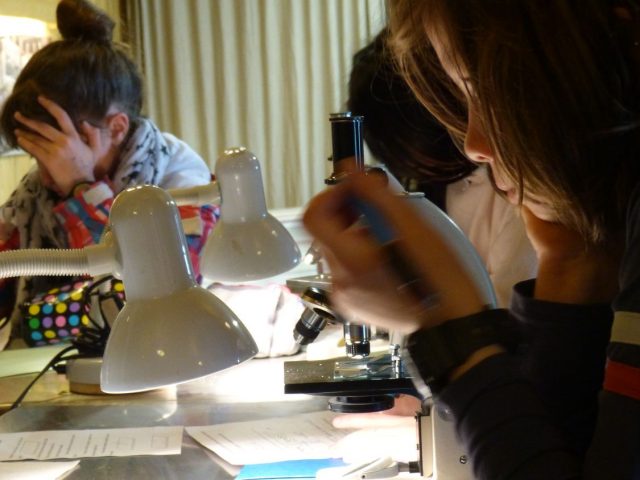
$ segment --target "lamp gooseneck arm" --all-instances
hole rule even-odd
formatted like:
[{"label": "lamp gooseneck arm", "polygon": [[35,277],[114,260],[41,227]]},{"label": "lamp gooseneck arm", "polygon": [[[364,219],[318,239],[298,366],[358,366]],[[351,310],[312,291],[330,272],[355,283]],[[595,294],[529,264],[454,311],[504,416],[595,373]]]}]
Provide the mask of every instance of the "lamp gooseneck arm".
[{"label": "lamp gooseneck arm", "polygon": [[2,252],[0,254],[0,278],[40,275],[54,276],[77,275],[88,275],[95,276],[110,273],[114,270],[115,260],[113,245],[110,235],[106,235],[102,242],[98,245],[77,249],[26,249]]},{"label": "lamp gooseneck arm", "polygon": [[196,205],[219,204],[221,201],[221,196],[219,187],[217,181],[214,181],[208,184],[185,188],[179,188],[167,190],[177,205]]}]

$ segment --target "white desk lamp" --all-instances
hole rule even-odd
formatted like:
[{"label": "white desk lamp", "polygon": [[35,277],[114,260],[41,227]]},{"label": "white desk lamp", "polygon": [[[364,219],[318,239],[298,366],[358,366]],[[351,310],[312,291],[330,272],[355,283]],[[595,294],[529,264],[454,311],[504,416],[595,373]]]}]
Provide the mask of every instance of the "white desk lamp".
[{"label": "white desk lamp", "polygon": [[297,266],[300,260],[300,252],[297,245],[285,227],[267,211],[259,162],[253,154],[242,147],[227,149],[217,161],[215,171],[216,181],[207,185],[169,191],[178,205],[222,204],[221,217],[203,249],[200,261],[200,270],[204,278],[222,282],[244,282],[271,277],[287,271]]},{"label": "white desk lamp", "polygon": [[[43,275],[96,275],[112,274],[123,281],[127,297],[126,304],[115,320],[106,346],[101,374],[101,390],[107,393],[131,393],[188,381],[231,367],[251,358],[259,351],[255,342],[238,317],[217,297],[197,284],[189,258],[185,235],[175,202],[168,192],[156,186],[138,186],[121,192],[112,204],[107,231],[98,245],[72,250],[27,249],[0,253],[0,277]],[[222,193],[221,209],[223,224],[223,233],[211,238],[215,245],[206,247],[207,276],[218,280],[258,278],[284,272],[299,263],[299,251],[288,231],[266,212],[259,165],[255,157],[244,149],[227,150],[219,160],[216,174]],[[252,237],[249,242],[241,242],[233,233],[235,223]],[[255,237],[266,230],[270,238],[266,243]],[[229,249],[216,246],[219,241],[234,243]],[[227,208],[232,212],[228,227],[224,223]],[[227,194],[225,183],[235,186],[232,194]],[[275,248],[273,244],[281,242],[288,246]],[[252,229],[250,220],[260,225]],[[228,257],[217,261],[219,253]],[[248,244],[256,246],[255,252],[248,248]],[[254,253],[250,262],[245,259]]]}]

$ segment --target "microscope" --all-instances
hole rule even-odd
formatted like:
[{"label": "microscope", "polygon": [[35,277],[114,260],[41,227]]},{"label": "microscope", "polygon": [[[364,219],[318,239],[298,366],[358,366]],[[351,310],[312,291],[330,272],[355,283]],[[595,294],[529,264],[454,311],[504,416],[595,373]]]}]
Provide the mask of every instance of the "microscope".
[{"label": "microscope", "polygon": [[[318,275],[288,280],[287,285],[294,291],[300,292],[305,309],[294,329],[294,338],[301,345],[307,345],[315,340],[327,324],[342,325],[345,349],[344,357],[325,361],[285,362],[285,393],[306,393],[329,396],[329,406],[332,411],[347,413],[382,411],[393,407],[395,395],[400,393],[417,394],[410,377],[405,373],[399,354],[401,343],[390,343],[388,352],[371,354],[372,328],[365,323],[344,318],[332,309],[330,302],[331,275],[323,272],[320,254],[313,243],[305,257],[305,261],[317,265],[320,269]],[[362,128],[363,117],[344,112],[330,115],[333,171],[324,183],[330,187],[338,183],[352,173],[364,171]]]},{"label": "microscope", "polygon": [[[313,361],[287,361],[284,365],[285,393],[309,394],[327,396],[330,410],[343,413],[356,413],[382,411],[392,408],[397,394],[408,394],[421,398],[405,366],[402,356],[403,337],[395,332],[376,332],[375,336],[387,338],[388,350],[379,352],[371,352],[372,330],[365,320],[344,318],[332,308],[330,299],[331,285],[331,274],[324,271],[319,250],[312,244],[305,258],[308,263],[317,264],[317,275],[286,280],[291,290],[300,294],[305,309],[295,327],[293,334],[297,342],[303,346],[312,343],[327,325],[342,326],[345,352],[343,356]],[[434,405],[430,398],[422,398],[423,410],[415,414],[420,476],[437,480],[467,480],[473,477],[465,452],[457,440],[451,415],[441,406]],[[448,216],[424,197],[424,193],[406,192],[390,174],[381,170],[387,176],[390,187],[409,202],[413,202],[429,223],[448,241],[469,273],[481,287],[487,305],[496,305],[495,293],[485,267],[467,238]],[[351,173],[364,171],[362,127],[364,118],[345,112],[330,115],[332,143],[332,172],[325,182],[329,187],[338,183]]]}]

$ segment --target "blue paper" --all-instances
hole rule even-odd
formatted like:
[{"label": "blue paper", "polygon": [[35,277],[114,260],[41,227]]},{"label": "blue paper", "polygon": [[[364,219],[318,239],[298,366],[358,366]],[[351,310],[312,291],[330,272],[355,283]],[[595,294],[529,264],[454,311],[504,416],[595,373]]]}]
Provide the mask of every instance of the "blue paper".
[{"label": "blue paper", "polygon": [[314,459],[294,460],[270,463],[247,465],[243,467],[236,478],[236,480],[272,480],[295,479],[315,479],[317,471],[323,468],[346,466],[346,464],[340,458],[331,458],[327,459]]}]

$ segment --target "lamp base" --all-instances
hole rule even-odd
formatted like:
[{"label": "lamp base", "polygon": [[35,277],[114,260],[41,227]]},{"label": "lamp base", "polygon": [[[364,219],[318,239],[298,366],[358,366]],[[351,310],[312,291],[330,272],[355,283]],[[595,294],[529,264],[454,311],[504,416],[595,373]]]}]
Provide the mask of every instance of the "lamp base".
[{"label": "lamp base", "polygon": [[103,360],[102,357],[93,357],[91,358],[83,358],[68,360],[66,366],[66,375],[69,381],[69,387],[71,392],[80,394],[101,395],[105,394],[100,387],[100,377]]}]

